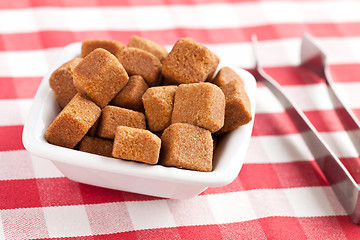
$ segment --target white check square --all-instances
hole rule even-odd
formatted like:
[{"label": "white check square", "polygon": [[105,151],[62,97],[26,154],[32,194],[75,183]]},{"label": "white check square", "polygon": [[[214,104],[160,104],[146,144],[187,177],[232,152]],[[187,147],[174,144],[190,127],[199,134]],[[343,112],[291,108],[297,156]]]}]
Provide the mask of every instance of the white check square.
[{"label": "white check square", "polygon": [[196,225],[211,224],[215,224],[215,220],[210,210],[209,204],[208,204],[206,196],[200,196],[192,198],[183,200],[168,200],[168,204],[177,225],[181,226]]},{"label": "white check square", "polygon": [[228,223],[244,221],[252,220],[257,218],[256,214],[254,210],[246,192],[238,192],[222,194],[211,195],[207,196],[210,208],[217,223]]},{"label": "white check square", "polygon": [[157,200],[153,201],[135,201],[126,203],[135,230],[144,229],[160,228],[171,227],[175,227],[176,225],[174,219],[166,201],[167,200]]},{"label": "white check square", "polygon": [[50,237],[67,237],[84,236],[91,235],[92,233],[89,223],[88,217],[84,205],[78,205],[76,206],[71,206],[51,207],[43,208],[47,226],[48,232]]},{"label": "white check square", "polygon": [[335,215],[334,211],[322,187],[306,187],[304,188],[298,188],[284,189],[285,194],[294,210],[296,218],[297,217],[320,216],[331,216]]}]

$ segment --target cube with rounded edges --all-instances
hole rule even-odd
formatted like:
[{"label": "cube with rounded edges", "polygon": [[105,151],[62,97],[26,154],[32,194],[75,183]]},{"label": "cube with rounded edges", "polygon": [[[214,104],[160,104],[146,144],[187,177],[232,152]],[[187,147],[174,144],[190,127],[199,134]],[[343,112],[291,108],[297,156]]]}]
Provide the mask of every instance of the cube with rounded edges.
[{"label": "cube with rounded edges", "polygon": [[221,87],[221,91],[222,90],[225,96],[226,101],[225,108],[225,115],[224,126],[220,129],[218,133],[228,132],[236,129],[245,124],[249,123],[252,119],[251,110],[251,106],[249,98],[242,85],[239,81],[230,81],[226,84]]},{"label": "cube with rounded edges", "polygon": [[175,92],[174,105],[172,116],[172,123],[187,123],[207,129],[213,133],[217,131],[223,127],[225,114],[225,98],[224,94],[219,87],[211,83],[206,82],[204,83],[180,84]]},{"label": "cube with rounded edges", "polygon": [[86,135],[88,136],[95,137],[97,136],[97,132],[98,126],[100,120],[100,116],[91,128],[90,128]]},{"label": "cube with rounded edges", "polygon": [[125,108],[131,109],[137,111],[143,112],[144,110],[142,99],[143,94],[144,94],[149,87],[148,86],[144,79],[139,75],[132,75],[134,76],[130,76],[128,83],[110,103],[110,104]]},{"label": "cube with rounded edges", "polygon": [[84,136],[82,140],[80,142],[78,146],[79,151],[81,151],[91,153],[108,157],[112,157],[113,142],[114,141],[95,137],[85,136]]},{"label": "cube with rounded edges", "polygon": [[74,97],[77,92],[73,82],[73,73],[74,69],[82,60],[82,58],[75,58],[65,63],[54,71],[50,77],[49,80],[49,85],[53,91],[57,101],[62,109],[63,108],[64,108],[69,101]]},{"label": "cube with rounded edges", "polygon": [[244,82],[243,81],[238,74],[229,67],[222,67],[216,75],[214,79],[213,78],[212,83],[220,87],[221,87],[227,84],[232,81],[234,81],[238,82],[240,87],[242,87],[244,86]]},{"label": "cube with rounded edges", "polygon": [[158,162],[160,151],[161,146],[161,142],[160,138],[148,130],[141,129],[124,126],[118,126],[116,130],[112,155],[117,158],[136,161],[145,163],[150,164],[155,164]]},{"label": "cube with rounded edges", "polygon": [[128,47],[123,50],[119,56],[119,60],[126,70],[129,75],[141,75],[150,87],[158,85],[161,79],[160,77],[162,64],[159,59],[152,54],[148,52],[138,48]]},{"label": "cube with rounded edges", "polygon": [[175,93],[177,86],[159,86],[153,87],[148,89],[143,96],[142,99],[144,105],[145,111],[148,127],[151,131],[162,131],[166,128],[171,124],[171,118],[173,109]]},{"label": "cube with rounded edges", "polygon": [[81,49],[81,57],[85,57],[91,52],[97,48],[102,48],[108,51],[112,54],[118,58],[120,54],[121,51],[125,48],[124,44],[118,41],[113,40],[97,39],[87,39],[82,42]]},{"label": "cube with rounded edges", "polygon": [[149,39],[135,35],[133,35],[130,39],[127,46],[130,47],[138,48],[146,51],[152,54],[157,57],[160,61],[162,63],[167,56],[168,54],[168,51],[164,47],[153,41]]},{"label": "cube with rounded edges", "polygon": [[165,166],[170,166],[192,170],[208,172],[212,171],[213,145],[213,140],[210,131],[190,124],[182,123],[174,123],[165,129],[161,137],[162,144],[160,161],[159,163]]},{"label": "cube with rounded edges", "polygon": [[102,111],[97,130],[97,135],[103,138],[114,139],[115,134],[117,126],[126,126],[135,128],[146,129],[146,123],[145,116],[143,113],[123,108],[109,105],[102,109]]},{"label": "cube with rounded edges", "polygon": [[211,78],[217,67],[219,63],[219,58],[207,48],[201,44],[195,41],[190,38],[181,38],[175,44],[165,60],[164,60],[162,69],[162,73],[165,78],[175,84],[204,82],[206,80]]},{"label": "cube with rounded edges", "polygon": [[88,97],[97,104],[101,108],[105,107],[120,91],[127,83],[129,78],[127,73],[116,57],[106,50],[101,48],[97,48],[88,55],[75,67],[73,76],[74,84],[78,92]]},{"label": "cube with rounded edges", "polygon": [[69,148],[74,148],[76,145],[84,136],[93,125],[99,117],[101,113],[101,109],[97,105],[87,98],[77,93],[74,97],[56,117],[47,129],[45,134],[45,138],[48,142],[52,144]]}]

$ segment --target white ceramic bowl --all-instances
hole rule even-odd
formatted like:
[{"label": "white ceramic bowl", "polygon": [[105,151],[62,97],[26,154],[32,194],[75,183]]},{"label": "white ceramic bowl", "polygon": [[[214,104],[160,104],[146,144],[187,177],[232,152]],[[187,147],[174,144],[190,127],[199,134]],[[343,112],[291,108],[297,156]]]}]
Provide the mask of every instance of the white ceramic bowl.
[{"label": "white ceramic bowl", "polygon": [[61,65],[80,54],[81,43],[73,43],[64,48],[54,65],[43,79],[37,92],[23,131],[23,143],[26,149],[36,156],[46,159],[51,160],[62,173],[71,180],[97,186],[155,196],[168,198],[181,199],[195,196],[209,187],[215,187],[227,185],[233,181],[239,173],[247,150],[253,126],[256,98],[256,83],[254,78],[249,72],[236,67],[232,67],[241,77],[244,81],[246,91],[250,99],[253,118],[251,122],[228,134],[222,138],[217,147],[214,155],[213,172],[200,172],[157,165],[150,165],[91,154],[61,147],[50,144],[44,138],[45,132],[48,127],[60,110],[53,93],[48,84],[48,80],[52,72]]}]

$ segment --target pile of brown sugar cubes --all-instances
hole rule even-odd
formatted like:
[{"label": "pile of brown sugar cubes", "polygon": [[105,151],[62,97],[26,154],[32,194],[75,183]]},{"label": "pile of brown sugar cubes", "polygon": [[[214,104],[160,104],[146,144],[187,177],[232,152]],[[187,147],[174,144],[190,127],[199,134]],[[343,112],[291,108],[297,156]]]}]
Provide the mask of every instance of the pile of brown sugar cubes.
[{"label": "pile of brown sugar cubes", "polygon": [[169,52],[162,46],[146,38],[132,35],[127,46],[118,41],[89,39],[82,42],[81,57],[75,58],[55,70],[49,79],[49,83],[62,110],[48,127],[44,137],[49,143],[60,146],[100,155],[150,164],[156,164],[206,172],[212,171],[212,163],[214,146],[213,137],[234,130],[251,121],[250,103],[244,88],[242,79],[230,68],[224,67],[213,77],[219,63],[219,58],[203,45],[189,38],[180,38]]}]

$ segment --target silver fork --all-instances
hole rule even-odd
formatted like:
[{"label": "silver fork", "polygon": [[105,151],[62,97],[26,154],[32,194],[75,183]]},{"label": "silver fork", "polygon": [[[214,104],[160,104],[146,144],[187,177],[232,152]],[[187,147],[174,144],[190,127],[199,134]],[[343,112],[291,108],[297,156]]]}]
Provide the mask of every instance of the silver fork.
[{"label": "silver fork", "polygon": [[255,69],[254,74],[257,81],[262,81],[269,89],[280,101],[283,105],[292,108],[296,114],[291,116],[296,117],[293,122],[300,122],[306,133],[302,134],[305,142],[314,156],[317,163],[343,207],[354,223],[360,224],[360,188],[348,171],[338,158],[330,148],[313,125],[292,99],[291,99],[277,82],[263,70],[259,62],[257,46],[257,38],[254,34],[252,37],[252,44],[255,61]]}]

